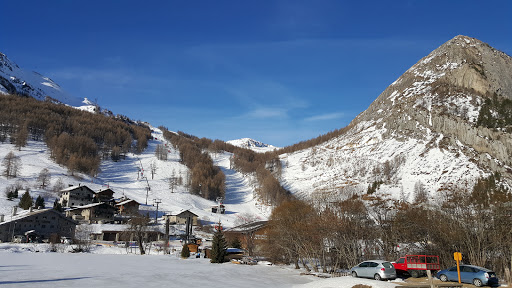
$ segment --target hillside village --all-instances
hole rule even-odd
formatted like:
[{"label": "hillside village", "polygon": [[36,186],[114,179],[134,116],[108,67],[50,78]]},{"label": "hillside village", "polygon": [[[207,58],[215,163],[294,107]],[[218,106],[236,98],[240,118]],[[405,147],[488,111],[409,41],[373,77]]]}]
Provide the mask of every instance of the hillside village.
[{"label": "hillside village", "polygon": [[[0,241],[5,242],[14,241],[24,243],[50,242],[54,243],[63,242],[67,239],[76,239],[75,234],[77,225],[97,224],[101,227],[109,227],[91,233],[90,240],[109,241],[115,244],[120,241],[127,242],[134,242],[133,236],[126,225],[133,218],[142,216],[139,210],[139,202],[125,197],[114,199],[114,191],[108,188],[95,192],[85,185],[77,186],[71,186],[60,191],[60,197],[53,208],[32,207],[24,211],[19,211],[17,206],[13,206],[11,215],[0,215]],[[165,213],[160,217],[160,221],[170,225],[184,225],[189,228],[183,239],[192,239],[192,228],[198,226],[198,216],[188,210],[182,210],[175,213]],[[150,221],[153,226],[147,232],[146,242],[163,240],[165,235],[156,219]],[[179,229],[172,229],[178,232]]]}]

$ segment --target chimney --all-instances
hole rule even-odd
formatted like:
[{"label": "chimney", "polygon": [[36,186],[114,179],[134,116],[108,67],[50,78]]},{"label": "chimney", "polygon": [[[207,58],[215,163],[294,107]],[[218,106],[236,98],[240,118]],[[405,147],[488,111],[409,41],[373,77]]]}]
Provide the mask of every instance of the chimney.
[{"label": "chimney", "polygon": [[17,206],[13,206],[12,209],[12,216],[16,216],[17,210]]},{"label": "chimney", "polygon": [[2,214],[0,214],[0,223],[4,222],[4,215]]}]

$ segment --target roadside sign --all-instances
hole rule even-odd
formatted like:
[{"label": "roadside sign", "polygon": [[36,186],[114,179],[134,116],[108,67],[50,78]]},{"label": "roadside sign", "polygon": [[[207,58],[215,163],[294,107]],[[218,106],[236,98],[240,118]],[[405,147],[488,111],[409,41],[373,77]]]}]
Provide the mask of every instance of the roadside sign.
[{"label": "roadside sign", "polygon": [[459,252],[454,252],[454,260],[456,261],[457,265],[458,282],[461,283],[460,270],[459,260],[460,262],[462,259],[462,254]]}]

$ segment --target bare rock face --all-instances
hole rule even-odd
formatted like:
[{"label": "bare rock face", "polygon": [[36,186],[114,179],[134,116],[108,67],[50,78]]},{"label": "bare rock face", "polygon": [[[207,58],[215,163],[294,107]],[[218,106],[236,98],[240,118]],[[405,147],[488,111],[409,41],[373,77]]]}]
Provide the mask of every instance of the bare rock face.
[{"label": "bare rock face", "polygon": [[499,168],[500,164],[512,165],[512,134],[496,130],[492,130],[482,127],[476,127],[475,123],[481,105],[485,99],[496,95],[503,98],[512,99],[512,58],[505,54],[476,39],[464,36],[457,36],[435,50],[412,67],[382,93],[369,109],[356,118],[356,122],[384,119],[381,123],[387,127],[389,138],[392,134],[407,137],[411,136],[426,139],[433,134],[449,138],[451,143],[458,141],[474,150],[474,156],[485,153],[492,157],[485,157],[480,163],[493,169],[507,171]]},{"label": "bare rock face", "polygon": [[[328,159],[335,163],[339,161],[351,162],[336,175],[350,180],[345,182],[364,187],[373,181],[385,179],[389,189],[411,190],[412,183],[421,180],[434,193],[462,182],[469,188],[477,178],[498,171],[512,187],[512,129],[488,128],[476,125],[482,105],[488,99],[512,99],[512,58],[505,54],[476,39],[464,36],[456,36],[420,60],[381,93],[373,103],[350,123],[348,132],[316,148],[314,157]],[[337,180],[325,180],[333,168],[326,166],[323,175],[325,184],[319,183],[313,184],[310,190],[336,190],[345,185]],[[301,189],[299,184],[293,184],[289,189]],[[302,170],[307,171],[309,167],[303,165]],[[382,176],[385,167],[388,175]],[[308,163],[308,159],[303,157],[303,163]],[[286,179],[286,170],[284,184],[291,181]],[[313,170],[322,170],[317,166]],[[296,155],[286,155],[292,158]]]}]

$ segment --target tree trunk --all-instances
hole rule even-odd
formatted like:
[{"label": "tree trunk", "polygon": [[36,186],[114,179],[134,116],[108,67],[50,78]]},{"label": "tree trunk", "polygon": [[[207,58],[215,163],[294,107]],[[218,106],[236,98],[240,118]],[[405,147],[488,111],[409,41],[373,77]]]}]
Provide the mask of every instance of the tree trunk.
[{"label": "tree trunk", "polygon": [[145,250],[143,245],[143,241],[142,241],[141,237],[139,237],[138,241],[139,251],[140,249],[140,254],[143,255],[145,254]]}]

